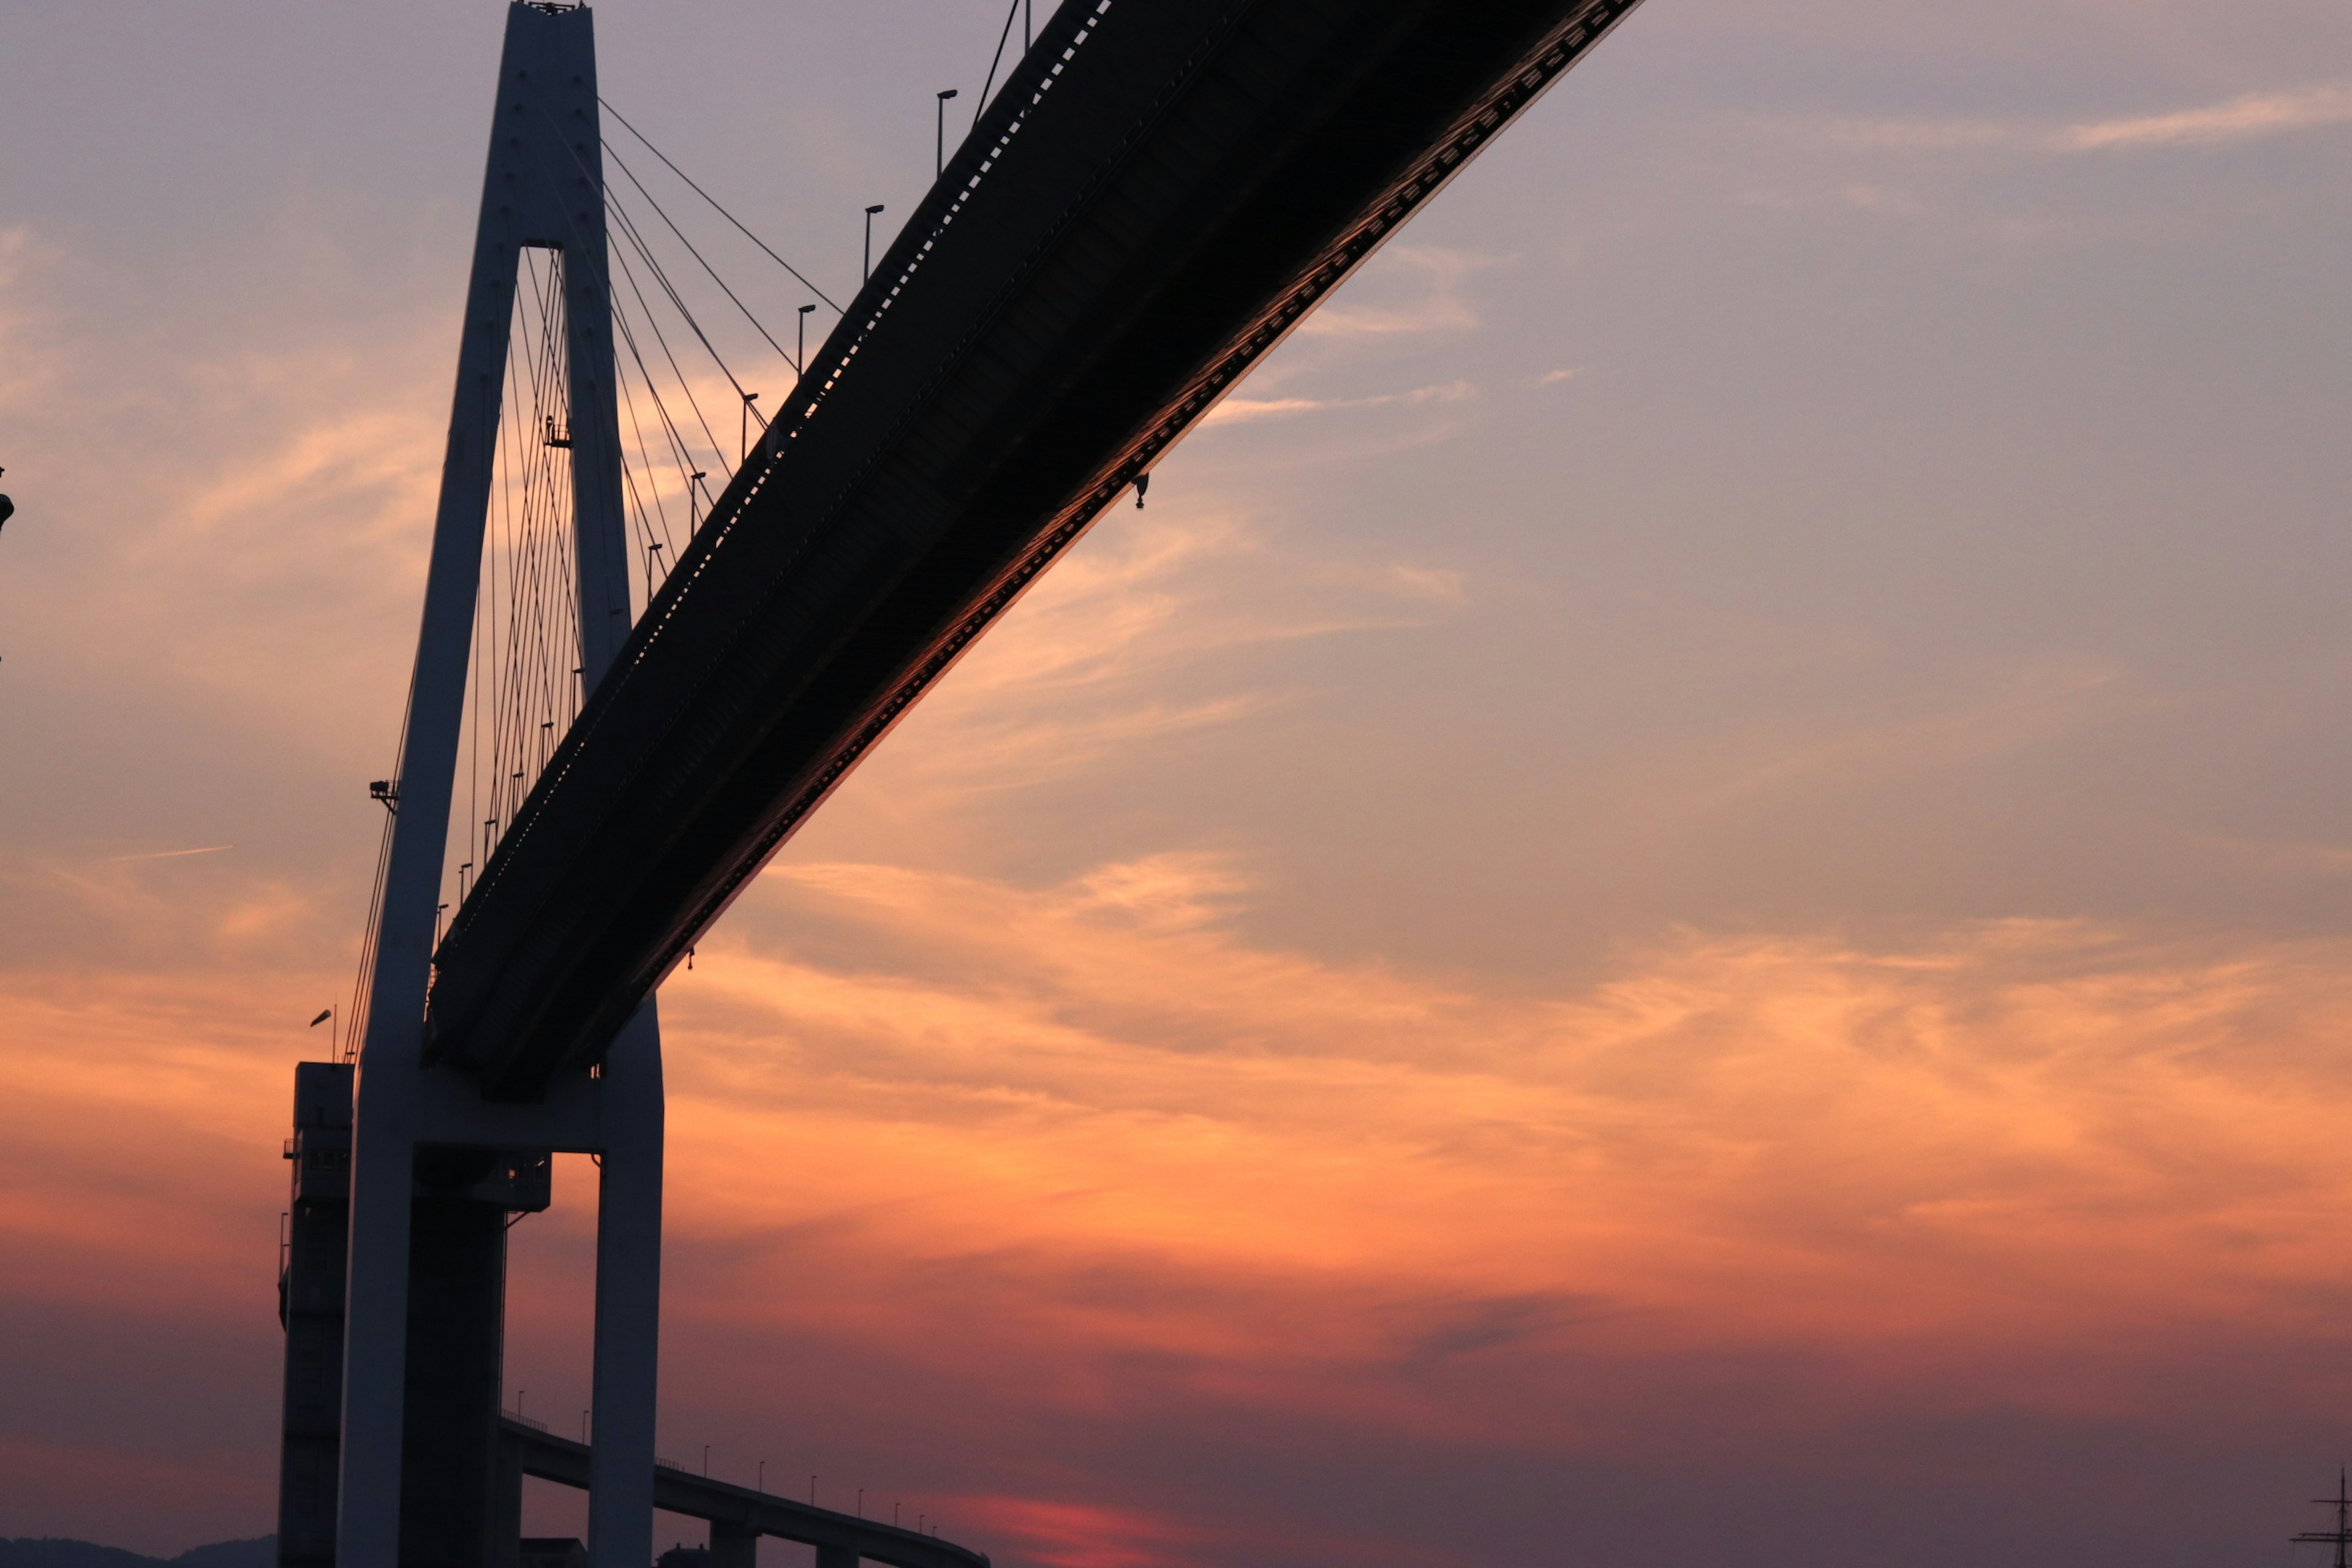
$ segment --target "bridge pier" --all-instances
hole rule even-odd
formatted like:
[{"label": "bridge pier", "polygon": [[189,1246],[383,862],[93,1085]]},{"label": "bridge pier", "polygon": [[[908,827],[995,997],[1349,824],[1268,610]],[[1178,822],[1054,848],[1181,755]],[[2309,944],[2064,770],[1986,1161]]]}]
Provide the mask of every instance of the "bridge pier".
[{"label": "bridge pier", "polygon": [[[593,1563],[637,1564],[651,1558],[664,1111],[656,1019],[648,1004],[597,1079],[582,1079],[540,1106],[493,1105],[448,1075],[412,1070],[402,1102],[434,1138],[410,1143],[409,1183],[374,1198],[353,1226],[352,1260],[381,1257],[398,1241],[406,1280],[397,1303],[346,1288],[341,1258],[317,1246],[310,1230],[333,1223],[332,1214],[295,1233],[288,1261],[288,1417],[282,1517],[306,1525],[280,1535],[280,1568],[386,1563],[393,1568],[513,1568],[520,1537],[523,1458],[501,1416],[508,1216],[550,1206],[552,1149],[600,1153],[603,1163],[593,1418],[600,1439],[590,1490]],[[334,1380],[306,1372],[341,1342],[346,1368],[395,1366],[399,1381],[388,1403],[381,1381],[353,1379],[354,1394],[397,1436],[396,1464],[363,1470],[352,1458],[383,1431],[345,1417],[340,1544],[334,1543],[336,1447],[314,1384]],[[348,1552],[354,1519],[373,1517],[390,1502],[396,1531],[357,1555]],[[331,1127],[297,1132],[297,1155],[341,1133]],[[323,1197],[330,1184],[305,1161],[296,1179]],[[328,1064],[302,1064],[301,1074],[341,1071]],[[326,1485],[296,1485],[317,1471]]]},{"label": "bridge pier", "polygon": [[[493,1533],[498,1419],[501,1400],[506,1215],[500,1206],[467,1196],[441,1194],[421,1192],[411,1206],[404,1423],[400,1478],[401,1559],[405,1563],[488,1568]],[[427,1151],[418,1160],[421,1179],[437,1163],[445,1184],[456,1162],[446,1152]]]},{"label": "bridge pier", "polygon": [[747,1527],[721,1521],[713,1521],[709,1528],[709,1568],[756,1568],[759,1532]]},{"label": "bridge pier", "polygon": [[277,1533],[280,1568],[334,1568],[348,1244],[352,1074],[348,1064],[303,1062],[297,1067],[294,1130],[285,1154],[295,1163],[279,1285],[281,1323],[286,1332],[279,1510]]},{"label": "bridge pier", "polygon": [[520,1446],[508,1439],[502,1428],[498,1436],[493,1500],[493,1521],[489,1563],[492,1568],[520,1568],[521,1559],[523,1489],[524,1472]]},{"label": "bridge pier", "polygon": [[591,1481],[590,1548],[593,1568],[639,1568],[652,1558],[656,1403],[665,1107],[656,1004],[648,999],[608,1052],[598,1085],[604,1137],[599,1202],[593,1395],[593,1443]]},{"label": "bridge pier", "polygon": [[350,1243],[347,1268],[336,1544],[331,1561],[340,1568],[399,1568],[411,1204],[415,1151],[416,1072],[412,1059],[394,1067],[391,1042],[362,1053],[355,1095],[350,1179]]},{"label": "bridge pier", "polygon": [[[543,1151],[436,1142],[413,1147],[406,1194],[380,1195],[386,1229],[403,1194],[407,1284],[396,1312],[376,1300],[364,1302],[359,1333],[348,1334],[347,1256],[352,1074],[348,1063],[306,1063],[297,1066],[297,1130],[287,1152],[298,1163],[281,1289],[288,1338],[278,1560],[282,1568],[336,1568],[342,1351],[349,1340],[382,1352],[382,1340],[397,1333],[401,1372],[397,1510],[400,1560],[437,1568],[512,1568],[520,1526],[521,1460],[500,1437],[507,1216],[549,1206],[550,1159]],[[378,1487],[361,1500],[382,1502],[386,1489]]]}]

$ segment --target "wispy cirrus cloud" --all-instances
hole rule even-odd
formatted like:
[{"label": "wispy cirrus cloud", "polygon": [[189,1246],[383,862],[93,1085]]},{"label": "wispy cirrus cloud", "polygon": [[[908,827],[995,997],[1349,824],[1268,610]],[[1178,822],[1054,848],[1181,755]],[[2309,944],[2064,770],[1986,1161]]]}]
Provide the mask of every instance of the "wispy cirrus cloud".
[{"label": "wispy cirrus cloud", "polygon": [[1457,380],[1397,394],[1346,398],[1321,399],[1299,397],[1256,398],[1229,397],[1218,404],[1202,422],[1204,426],[1278,419],[1321,413],[1465,402],[1477,397],[1477,388],[1468,381]]},{"label": "wispy cirrus cloud", "polygon": [[1296,699],[1290,690],[1203,674],[1215,659],[1265,646],[1422,625],[1461,606],[1468,594],[1459,572],[1410,563],[1297,557],[1244,517],[1212,509],[1162,510],[1112,514],[1072,557],[1058,565],[934,692],[872,768],[936,804],[940,792],[993,791],[1057,777],[1150,740],[1241,722],[1273,711]]},{"label": "wispy cirrus cloud", "polygon": [[234,845],[224,844],[189,848],[120,855],[108,858],[115,863],[177,858],[217,853],[234,849]]},{"label": "wispy cirrus cloud", "polygon": [[19,923],[0,968],[17,974],[37,974],[74,950],[130,973],[150,967],[168,968],[199,955],[228,965],[289,961],[290,946],[309,954],[342,948],[329,921],[339,902],[321,896],[329,876],[316,871],[299,877],[226,844],[182,849],[94,855],[0,846],[0,909]]},{"label": "wispy cirrus cloud", "polygon": [[0,410],[25,406],[56,374],[62,353],[56,342],[54,326],[26,302],[29,275],[47,254],[36,247],[34,234],[27,226],[0,227]]},{"label": "wispy cirrus cloud", "polygon": [[[315,741],[362,721],[384,735],[398,709],[392,694],[387,715],[353,695],[398,690],[385,650],[401,629],[410,635],[438,467],[435,405],[446,405],[446,370],[426,374],[420,311],[398,307],[351,312],[331,333],[299,332],[282,323],[234,335],[198,313],[155,319],[86,308],[77,289],[121,262],[20,230],[0,237],[0,405],[12,414],[9,483],[20,509],[10,527],[10,570],[0,583],[16,650],[37,646],[76,680],[121,680],[224,711],[311,705]],[[287,676],[296,667],[336,671],[326,700]]]},{"label": "wispy cirrus cloud", "polygon": [[1504,264],[1506,258],[1442,247],[1399,244],[1386,247],[1340,297],[1318,308],[1299,328],[1301,337],[1364,337],[1470,330],[1478,326],[1478,314],[1463,297],[1463,284],[1475,274]]},{"label": "wispy cirrus cloud", "polygon": [[2081,151],[2206,143],[2247,140],[2352,121],[2352,83],[2332,83],[2280,91],[2247,93],[2218,103],[2163,113],[2077,123],[2057,133],[2056,142],[2065,150]]},{"label": "wispy cirrus cloud", "polygon": [[1873,120],[1840,121],[1832,130],[1836,140],[1886,150],[1963,150],[1978,148],[2063,154],[2238,142],[2352,122],[2352,83],[2336,82],[2246,93],[2211,103],[2160,112],[2063,123],[2037,122],[2017,120]]},{"label": "wispy cirrus cloud", "polygon": [[1715,805],[1786,789],[1837,790],[1892,778],[1934,775],[2059,736],[2123,705],[2117,690],[2127,671],[2113,661],[2054,657],[2020,661],[2011,668],[1981,673],[1974,682],[1939,700],[1919,699],[1911,710],[1780,735],[1754,737],[1739,760],[1721,768],[1701,791],[1681,795],[1661,795],[1652,806]]}]

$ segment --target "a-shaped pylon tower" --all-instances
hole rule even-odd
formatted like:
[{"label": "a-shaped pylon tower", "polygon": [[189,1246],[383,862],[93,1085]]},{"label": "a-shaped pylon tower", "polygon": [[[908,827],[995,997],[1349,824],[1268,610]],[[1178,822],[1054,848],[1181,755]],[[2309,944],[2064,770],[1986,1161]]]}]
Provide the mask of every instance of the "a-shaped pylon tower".
[{"label": "a-shaped pylon tower", "polygon": [[[589,1550],[599,1568],[642,1568],[651,1558],[664,1115],[658,1026],[648,1001],[597,1066],[561,1078],[537,1103],[495,1103],[458,1069],[432,1062],[425,1005],[454,847],[451,833],[493,485],[519,464],[558,559],[538,652],[550,669],[526,728],[550,736],[530,761],[539,765],[628,635],[630,614],[593,17],[586,7],[514,3],[509,11],[399,774],[375,790],[391,813],[354,1064],[307,1063],[298,1079],[295,1195],[283,1279],[289,1357],[279,1561],[349,1568],[489,1564],[510,1559],[520,1479],[499,1465],[506,1230],[511,1214],[546,1207],[551,1155],[588,1152],[600,1161]],[[532,323],[530,409],[507,407],[519,303]],[[470,822],[455,844],[487,854],[490,837]],[[517,795],[530,783],[520,760],[499,784]]]}]

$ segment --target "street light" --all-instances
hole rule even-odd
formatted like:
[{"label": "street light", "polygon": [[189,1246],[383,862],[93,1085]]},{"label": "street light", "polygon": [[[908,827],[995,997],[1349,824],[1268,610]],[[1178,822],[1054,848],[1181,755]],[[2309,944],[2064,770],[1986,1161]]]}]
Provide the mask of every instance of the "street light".
[{"label": "street light", "polygon": [[796,341],[796,357],[794,367],[797,378],[804,374],[805,354],[805,335],[806,319],[817,307],[813,303],[802,305],[798,310],[798,337]]},{"label": "street light", "polygon": [[944,162],[944,110],[946,102],[958,97],[957,89],[942,89],[937,93],[937,113],[938,119],[936,137],[935,179],[943,173]]},{"label": "street light", "polygon": [[861,281],[870,279],[871,268],[871,233],[873,217],[886,210],[882,205],[878,204],[866,207],[865,247],[865,259]]}]

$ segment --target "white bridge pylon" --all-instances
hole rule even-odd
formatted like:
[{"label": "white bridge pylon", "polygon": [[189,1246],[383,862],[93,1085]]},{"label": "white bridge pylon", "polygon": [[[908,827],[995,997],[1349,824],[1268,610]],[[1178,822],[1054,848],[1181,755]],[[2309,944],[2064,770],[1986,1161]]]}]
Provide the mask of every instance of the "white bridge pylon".
[{"label": "white bridge pylon", "polygon": [[[439,1500],[403,1478],[451,1436],[494,1444],[502,1383],[482,1379],[478,1349],[461,1398],[432,1384],[451,1316],[503,1310],[502,1289],[459,1300],[445,1277],[411,1268],[432,1186],[425,1173],[491,1151],[585,1152],[601,1156],[593,1365],[590,1560],[600,1568],[642,1568],[651,1559],[664,1119],[658,1026],[650,1000],[616,1040],[598,1071],[559,1080],[541,1104],[492,1103],[457,1068],[425,1065],[425,1007],[444,881],[509,344],[525,250],[556,252],[562,308],[580,698],[593,689],[629,632],[630,606],[593,23],[587,8],[512,4],[508,19],[389,847],[382,889],[356,1090],[337,1538],[338,1568],[388,1568],[421,1561]],[[499,1325],[490,1322],[488,1359],[495,1370]],[[402,1550],[404,1520],[417,1538]]]}]

